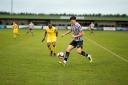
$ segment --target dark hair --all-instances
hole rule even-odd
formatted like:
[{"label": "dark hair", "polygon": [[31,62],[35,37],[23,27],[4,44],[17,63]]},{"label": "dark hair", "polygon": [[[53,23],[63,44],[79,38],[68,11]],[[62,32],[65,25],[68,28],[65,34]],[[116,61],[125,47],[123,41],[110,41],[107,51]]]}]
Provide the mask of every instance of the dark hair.
[{"label": "dark hair", "polygon": [[71,20],[76,20],[76,17],[75,16],[71,16],[70,19]]},{"label": "dark hair", "polygon": [[52,25],[53,24],[49,22],[48,25]]}]

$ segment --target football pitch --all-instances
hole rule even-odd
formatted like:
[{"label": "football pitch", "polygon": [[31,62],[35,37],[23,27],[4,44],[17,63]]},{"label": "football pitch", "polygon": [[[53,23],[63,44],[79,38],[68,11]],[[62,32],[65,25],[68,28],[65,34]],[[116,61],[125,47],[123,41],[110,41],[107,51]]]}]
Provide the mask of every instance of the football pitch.
[{"label": "football pitch", "polygon": [[[17,37],[17,39],[13,39],[12,36],[12,30],[2,29],[0,31],[0,85],[128,85],[128,32],[126,31],[97,31],[92,34],[88,31],[85,31],[84,36],[84,50],[91,54],[93,58],[93,62],[91,64],[87,59],[76,53],[76,49],[74,49],[71,53],[69,60],[66,66],[65,67],[61,64],[58,63],[58,61],[57,57],[51,56],[49,56],[48,47],[47,49],[46,43],[46,39],[42,44],[41,42],[43,34],[42,30],[34,30],[34,36],[31,36],[31,34],[26,34],[26,30],[20,30],[20,36]],[[57,42],[57,46],[56,48],[57,52],[64,51],[67,47],[71,40],[71,35],[68,35],[63,38],[62,39],[61,34],[65,32],[63,31],[59,31],[59,34]]]}]

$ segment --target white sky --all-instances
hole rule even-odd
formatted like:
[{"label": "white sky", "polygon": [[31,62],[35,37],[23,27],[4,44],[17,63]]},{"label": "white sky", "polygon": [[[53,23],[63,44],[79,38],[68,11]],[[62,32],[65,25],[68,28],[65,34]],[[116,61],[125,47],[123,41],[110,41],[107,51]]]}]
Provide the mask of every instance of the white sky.
[{"label": "white sky", "polygon": [[[118,14],[116,13],[123,14],[128,14],[128,0],[13,0],[13,12],[19,13],[20,12],[26,12],[30,13],[28,12],[35,13],[67,13],[82,14],[86,13],[87,14],[99,13],[106,14]],[[11,0],[1,0],[0,3],[0,11],[9,11],[10,13],[11,7]]]}]

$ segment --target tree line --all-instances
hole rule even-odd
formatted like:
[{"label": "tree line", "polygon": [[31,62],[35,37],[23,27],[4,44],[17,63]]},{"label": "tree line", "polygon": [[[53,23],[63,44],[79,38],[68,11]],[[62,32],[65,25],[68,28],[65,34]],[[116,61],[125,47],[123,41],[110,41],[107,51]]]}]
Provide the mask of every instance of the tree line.
[{"label": "tree line", "polygon": [[99,17],[128,17],[128,15],[126,14],[100,14],[102,13],[94,14],[73,14],[59,13],[61,14],[57,13],[46,14],[44,13],[23,13],[25,12],[17,13],[12,13],[4,11],[0,11],[0,14],[3,15],[12,15],[10,14],[15,15],[27,15],[40,16],[46,15],[59,16],[74,16],[72,15],[77,16],[91,16],[96,17],[94,16]]}]

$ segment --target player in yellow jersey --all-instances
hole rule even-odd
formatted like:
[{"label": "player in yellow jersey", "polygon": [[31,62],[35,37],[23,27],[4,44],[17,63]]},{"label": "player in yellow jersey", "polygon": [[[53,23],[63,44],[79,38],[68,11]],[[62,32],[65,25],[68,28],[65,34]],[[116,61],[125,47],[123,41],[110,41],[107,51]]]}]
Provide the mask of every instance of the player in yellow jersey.
[{"label": "player in yellow jersey", "polygon": [[16,36],[19,35],[19,28],[17,24],[15,23],[17,22],[13,22],[12,28],[13,30],[13,38],[14,38],[18,37]]},{"label": "player in yellow jersey", "polygon": [[48,24],[48,26],[45,30],[44,38],[43,36],[42,43],[45,39],[45,38],[47,34],[47,47],[48,47],[50,51],[50,52],[51,57],[53,53],[55,57],[56,55],[55,49],[56,45],[56,41],[58,34],[58,33],[57,29],[53,26],[51,25],[53,24]]}]

